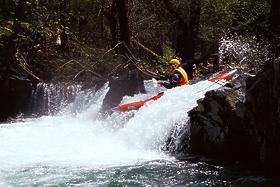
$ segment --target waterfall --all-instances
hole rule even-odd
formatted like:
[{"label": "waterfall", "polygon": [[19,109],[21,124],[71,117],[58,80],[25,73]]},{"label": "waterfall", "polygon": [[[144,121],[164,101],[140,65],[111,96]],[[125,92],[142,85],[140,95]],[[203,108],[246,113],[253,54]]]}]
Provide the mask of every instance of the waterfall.
[{"label": "waterfall", "polygon": [[[207,81],[203,81],[193,85],[183,86],[166,91],[163,97],[156,101],[151,101],[137,111],[132,111],[124,113],[115,112],[111,115],[104,119],[97,118],[104,98],[109,88],[107,83],[103,88],[96,92],[88,90],[81,91],[80,87],[72,88],[73,92],[63,99],[55,97],[52,98],[53,90],[57,91],[54,86],[46,90],[48,95],[46,103],[48,107],[48,112],[55,112],[59,107],[61,110],[55,114],[32,119],[27,119],[22,122],[1,125],[0,132],[0,165],[7,168],[18,167],[23,167],[27,165],[66,165],[71,163],[71,165],[89,165],[94,166],[127,164],[142,161],[169,157],[161,150],[170,135],[170,131],[174,128],[176,124],[185,124],[188,119],[187,111],[196,106],[196,100],[202,97],[207,90],[219,87],[219,85],[211,83]],[[123,101],[127,102],[138,97],[148,97],[156,92],[154,91],[143,94],[137,94],[134,98],[125,97]],[[74,100],[68,105],[64,104],[71,98],[75,94]],[[63,104],[60,106],[51,102],[56,99]],[[147,85],[147,90],[151,90],[151,85]]]},{"label": "waterfall", "polygon": [[44,115],[54,115],[58,113],[59,112],[70,103],[74,101],[76,97],[81,90],[82,86],[80,85],[69,85],[61,83],[57,84],[56,84],[39,83],[35,89],[33,91],[32,96],[32,100],[30,101],[29,108],[29,113],[39,116]]},{"label": "waterfall", "polygon": [[[156,101],[150,101],[138,110],[121,113],[116,111],[111,115],[100,118],[100,111],[104,97],[109,90],[108,83],[97,91],[91,90],[82,90],[80,86],[68,87],[71,90],[67,96],[63,91],[58,91],[59,87],[54,85],[51,86],[41,85],[46,87],[44,94],[47,99],[43,102],[48,108],[48,115],[40,117],[24,119],[20,122],[0,124],[0,186],[5,186],[21,184],[26,187],[32,184],[55,184],[75,178],[76,175],[83,176],[83,171],[88,170],[95,171],[104,168],[121,167],[140,164],[157,160],[161,160],[165,162],[172,162],[176,160],[163,149],[171,134],[176,149],[179,145],[178,137],[170,133],[176,129],[186,127],[188,118],[187,112],[195,106],[197,100],[203,97],[206,91],[220,87],[220,85],[207,81],[202,81],[192,85],[188,85],[179,87],[165,91],[164,95]],[[128,102],[143,98],[147,98],[159,92],[163,91],[163,88],[153,88],[150,80],[145,83],[147,93],[143,94],[137,94],[132,97],[124,97],[122,102]],[[55,92],[61,94],[56,96]],[[64,94],[65,98],[60,98]]]}]

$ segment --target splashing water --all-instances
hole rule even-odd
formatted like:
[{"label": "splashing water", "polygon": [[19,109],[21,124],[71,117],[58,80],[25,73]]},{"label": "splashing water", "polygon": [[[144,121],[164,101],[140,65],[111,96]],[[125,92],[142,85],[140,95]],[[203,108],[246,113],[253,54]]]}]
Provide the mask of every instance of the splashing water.
[{"label": "splashing water", "polygon": [[[160,150],[169,135],[176,122],[185,125],[188,119],[187,112],[195,106],[197,99],[201,98],[207,90],[219,88],[221,86],[207,81],[202,81],[197,84],[179,87],[166,91],[163,97],[156,101],[151,101],[137,111],[122,113],[116,112],[104,119],[98,118],[100,108],[103,100],[108,90],[108,83],[96,93],[88,91],[80,91],[77,95],[75,101],[67,106],[59,115],[42,117],[35,119],[26,119],[22,122],[10,124],[1,124],[0,129],[0,186],[51,186],[55,185],[66,186],[132,185],[140,186],[155,185],[204,184],[209,183],[223,186],[229,183],[218,177],[222,169],[218,167],[207,169],[198,164],[189,164],[186,168],[186,162],[180,162]],[[135,94],[136,98],[147,97],[154,94],[157,90],[151,89],[151,85],[146,84],[148,94]],[[125,97],[123,102],[131,100],[134,98]],[[207,180],[203,176],[201,180],[197,175],[209,176]]]},{"label": "splashing water", "polygon": [[221,64],[225,64],[233,66],[235,65],[246,68],[247,67],[252,68],[258,66],[262,64],[267,60],[268,56],[267,45],[263,41],[261,45],[261,43],[256,41],[256,38],[253,37],[249,38],[238,36],[232,37],[234,36],[228,36],[220,39],[219,54],[219,63]]},{"label": "splashing water", "polygon": [[[56,85],[52,84],[40,83],[36,86],[38,88],[33,91],[33,96],[30,102],[29,107],[30,113],[40,115],[54,115],[58,113],[59,112],[71,102],[73,102],[78,94],[82,92],[81,91],[82,86],[78,85],[67,85],[61,83]],[[86,101],[86,97],[84,94],[84,99],[82,100]]]}]

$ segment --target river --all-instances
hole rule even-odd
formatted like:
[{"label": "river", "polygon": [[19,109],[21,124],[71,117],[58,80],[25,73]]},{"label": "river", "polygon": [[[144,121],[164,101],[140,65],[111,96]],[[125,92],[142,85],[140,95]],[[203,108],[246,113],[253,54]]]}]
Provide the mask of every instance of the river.
[{"label": "river", "polygon": [[[195,106],[198,99],[203,97],[206,91],[220,87],[220,85],[207,81],[202,81],[195,84],[176,88],[166,91],[163,97],[156,101],[152,101],[138,110],[124,113],[115,112],[109,116],[102,116],[99,111],[103,100],[109,88],[107,84],[97,92],[79,90],[73,101],[69,104],[64,104],[57,112],[37,118],[26,118],[13,122],[0,125],[0,187],[28,186],[245,186],[252,186],[269,183],[270,179],[255,176],[234,170],[200,161],[179,160],[162,149],[167,139],[171,136],[172,129],[178,129],[187,124],[188,117],[187,112]],[[144,94],[137,94],[132,97],[125,97],[122,102],[127,102],[149,97],[163,90],[162,88],[154,88],[148,80],[145,85],[148,92]]]}]

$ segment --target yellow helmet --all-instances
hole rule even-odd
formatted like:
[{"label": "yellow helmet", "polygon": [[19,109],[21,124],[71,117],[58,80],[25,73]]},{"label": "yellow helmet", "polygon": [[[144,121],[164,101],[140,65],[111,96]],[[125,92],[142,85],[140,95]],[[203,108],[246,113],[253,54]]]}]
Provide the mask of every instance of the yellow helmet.
[{"label": "yellow helmet", "polygon": [[179,60],[175,59],[171,59],[169,62],[170,66],[171,64],[173,68],[178,68],[181,64]]}]

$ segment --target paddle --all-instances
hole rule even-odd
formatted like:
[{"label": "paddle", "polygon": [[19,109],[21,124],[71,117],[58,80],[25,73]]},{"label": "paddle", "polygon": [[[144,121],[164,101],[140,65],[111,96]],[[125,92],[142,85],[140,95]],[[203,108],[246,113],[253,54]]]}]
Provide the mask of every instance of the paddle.
[{"label": "paddle", "polygon": [[160,86],[160,81],[159,81],[154,78],[151,78],[153,79],[146,81],[148,82],[152,82],[152,86],[155,88],[158,88],[156,87]]},{"label": "paddle", "polygon": [[152,83],[154,88],[155,86],[155,89],[158,85],[158,81],[154,78],[152,78]]}]

